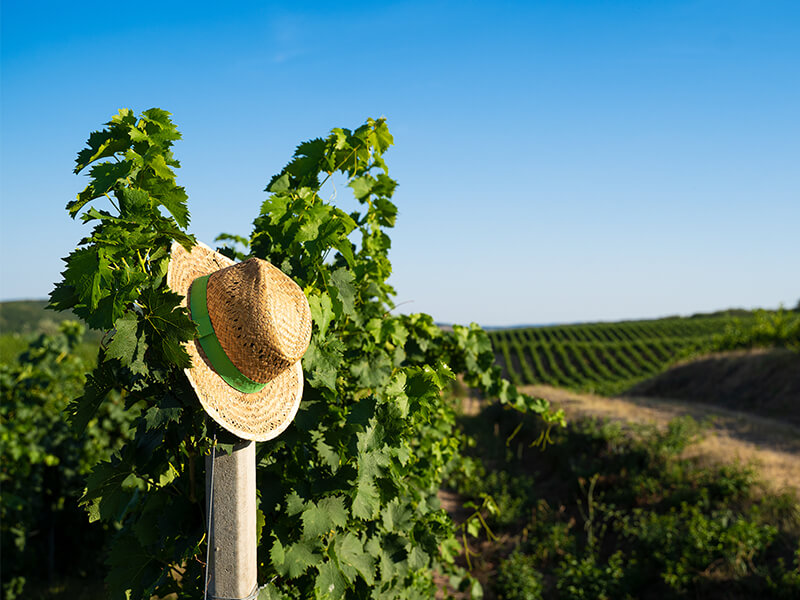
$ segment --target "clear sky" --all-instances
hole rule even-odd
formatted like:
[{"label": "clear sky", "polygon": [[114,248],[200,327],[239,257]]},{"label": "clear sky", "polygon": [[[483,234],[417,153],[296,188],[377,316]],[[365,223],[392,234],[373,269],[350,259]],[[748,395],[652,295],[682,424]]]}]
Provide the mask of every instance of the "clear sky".
[{"label": "clear sky", "polygon": [[645,318],[737,307],[794,306],[800,298],[800,3],[794,0],[439,2],[229,2],[41,2],[2,0],[0,299],[45,298],[60,275],[62,257],[72,250],[87,228],[69,219],[64,207],[86,183],[72,173],[73,161],[89,134],[124,106],[139,112],[154,106],[170,111],[184,138],[174,146],[192,215],[191,231],[209,244],[220,231],[248,235],[272,174],[280,170],[300,141],[326,134],[332,127],[356,127],[369,117],[386,116],[396,144],[387,155],[391,174],[400,182],[394,198],[400,209],[391,255],[401,311],[430,313],[439,321],[498,325]]}]

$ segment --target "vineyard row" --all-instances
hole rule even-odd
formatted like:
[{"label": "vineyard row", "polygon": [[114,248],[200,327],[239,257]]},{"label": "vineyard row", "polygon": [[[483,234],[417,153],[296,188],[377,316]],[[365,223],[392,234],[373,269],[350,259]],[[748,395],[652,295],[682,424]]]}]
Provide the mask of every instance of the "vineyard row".
[{"label": "vineyard row", "polygon": [[616,391],[658,373],[677,360],[708,347],[713,335],[722,331],[729,322],[729,318],[708,318],[704,319],[668,319],[657,321],[588,324],[500,330],[490,332],[495,354],[506,375],[517,385],[540,384],[605,392]]}]

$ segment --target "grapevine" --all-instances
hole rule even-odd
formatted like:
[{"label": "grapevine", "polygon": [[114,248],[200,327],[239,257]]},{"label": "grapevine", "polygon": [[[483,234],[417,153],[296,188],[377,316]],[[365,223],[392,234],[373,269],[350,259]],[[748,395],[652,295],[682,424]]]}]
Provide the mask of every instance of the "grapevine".
[{"label": "grapevine", "polygon": [[[450,517],[439,507],[437,492],[447,472],[459,467],[461,443],[446,391],[456,376],[509,408],[536,413],[549,425],[563,424],[563,413],[551,411],[547,402],[520,393],[500,375],[487,334],[475,324],[442,331],[427,314],[394,315],[388,230],[396,224],[397,208],[391,200],[396,186],[383,155],[394,142],[384,119],[370,120],[356,130],[334,129],[328,136],[300,144],[286,167],[272,178],[250,237],[223,233],[224,252],[238,259],[254,256],[268,260],[292,277],[306,292],[315,325],[310,346],[302,362],[307,385],[297,418],[281,437],[258,446],[259,532],[259,581],[269,583],[260,593],[263,598],[432,598],[435,592],[434,573],[452,576],[476,598],[481,587],[454,564],[460,546]],[[181,344],[193,338],[196,328],[164,281],[173,239],[190,249],[188,195],[176,184],[171,146],[181,137],[167,112],[153,108],[137,116],[125,109],[92,136],[77,160],[76,173],[89,168],[90,182],[67,209],[95,227],[67,259],[63,278],[50,296],[53,309],[71,309],[92,327],[107,331],[96,368],[87,378],[82,395],[70,404],[71,421],[78,431],[85,427],[112,390],[122,390],[133,419],[134,439],[92,470],[82,502],[92,518],[112,525],[117,531],[108,554],[108,585],[112,598],[200,597],[204,551],[203,461],[209,450],[210,428],[182,372],[189,360]],[[324,198],[321,189],[333,177],[343,177],[362,208],[349,215]]]}]

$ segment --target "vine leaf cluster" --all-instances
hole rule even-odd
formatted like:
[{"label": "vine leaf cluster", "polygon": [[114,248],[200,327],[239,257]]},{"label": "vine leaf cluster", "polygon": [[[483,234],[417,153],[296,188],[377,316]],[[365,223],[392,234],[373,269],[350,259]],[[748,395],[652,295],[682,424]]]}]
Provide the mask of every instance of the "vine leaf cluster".
[{"label": "vine leaf cluster", "polygon": [[[384,119],[369,120],[356,130],[334,128],[328,136],[300,144],[287,166],[270,180],[250,237],[222,233],[225,253],[238,259],[254,255],[278,266],[301,286],[309,300],[314,326],[311,343],[302,363],[306,380],[303,400],[293,425],[277,439],[260,445],[257,449],[259,502],[259,580],[270,582],[261,592],[261,598],[432,598],[435,592],[434,572],[450,576],[477,595],[480,586],[454,564],[459,545],[451,519],[440,507],[436,494],[447,471],[458,467],[462,443],[446,391],[456,377],[514,409],[535,411],[550,424],[563,423],[563,413],[551,411],[545,401],[522,394],[500,376],[488,337],[476,324],[442,331],[427,314],[393,315],[389,230],[396,224],[397,208],[391,198],[398,184],[390,177],[384,154],[394,142]],[[139,410],[133,440],[91,472],[83,500],[92,518],[114,523],[119,530],[110,550],[108,583],[113,598],[163,596],[196,597],[201,588],[204,555],[202,462],[209,449],[209,430],[181,369],[189,364],[181,344],[193,337],[196,328],[164,282],[171,240],[190,248],[195,239],[185,231],[190,219],[184,190],[175,184],[171,144],[180,137],[167,112],[152,108],[137,118],[130,110],[121,110],[78,156],[77,171],[90,167],[90,184],[67,209],[95,227],[68,258],[64,278],[50,297],[54,309],[71,308],[92,326],[108,331],[95,371],[88,376],[83,395],[72,404],[72,423],[79,428],[90,422],[109,390],[124,389],[129,407]],[[348,214],[320,195],[332,177],[344,178],[360,208]],[[113,213],[89,205],[108,201]]]}]

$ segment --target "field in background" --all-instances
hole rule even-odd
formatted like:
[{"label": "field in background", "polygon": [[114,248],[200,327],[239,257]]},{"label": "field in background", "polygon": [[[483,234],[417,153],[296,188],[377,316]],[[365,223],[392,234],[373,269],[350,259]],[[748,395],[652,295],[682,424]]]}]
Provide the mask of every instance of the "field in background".
[{"label": "field in background", "polygon": [[751,313],[743,317],[721,316],[674,318],[651,320],[552,326],[496,330],[488,332],[498,360],[508,378],[517,385],[542,384],[606,394],[614,394],[660,372],[680,359],[711,350],[715,336],[721,336],[733,323],[747,324],[754,319]]},{"label": "field in background", "polygon": [[[14,362],[20,353],[24,351],[32,341],[42,334],[52,335],[57,333],[62,322],[68,320],[80,321],[77,317],[69,311],[61,312],[46,310],[48,302],[44,300],[21,300],[0,302],[0,363],[7,363]],[[76,350],[81,358],[94,360],[97,354],[97,347],[102,337],[102,332],[89,330],[84,333],[83,342]]]}]

